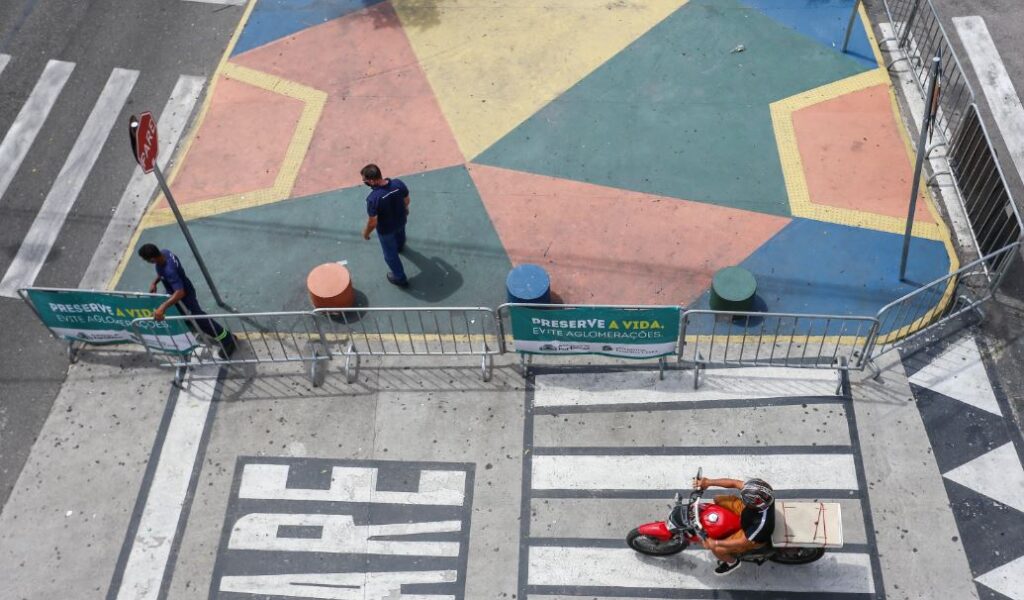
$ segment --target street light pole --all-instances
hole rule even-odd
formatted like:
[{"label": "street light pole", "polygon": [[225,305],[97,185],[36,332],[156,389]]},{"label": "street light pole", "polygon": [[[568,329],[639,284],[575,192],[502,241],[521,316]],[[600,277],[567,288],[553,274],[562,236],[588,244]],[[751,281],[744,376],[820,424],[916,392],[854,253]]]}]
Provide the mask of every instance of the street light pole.
[{"label": "street light pole", "polygon": [[941,66],[941,56],[937,53],[933,60],[930,85],[926,101],[926,108],[919,134],[915,168],[903,243],[899,275],[900,281],[905,281],[906,268],[916,207],[929,132],[937,110],[936,94]]},{"label": "street light pole", "polygon": [[862,0],[856,0],[850,15],[842,47],[842,52],[846,54],[851,35]]},{"label": "street light pole", "polygon": [[221,297],[192,237],[187,225],[174,199],[161,170],[158,165],[157,157],[159,148],[157,123],[150,112],[144,112],[138,117],[131,115],[129,121],[129,134],[132,150],[138,163],[145,173],[154,173],[160,186],[191,251],[199,266],[203,276],[218,306],[231,310]]},{"label": "street light pole", "polygon": [[161,170],[158,165],[154,165],[153,171],[169,205],[192,253],[198,264],[204,278],[218,306],[225,308],[230,308],[222,299],[216,286],[203,260],[186,223],[174,199]]}]

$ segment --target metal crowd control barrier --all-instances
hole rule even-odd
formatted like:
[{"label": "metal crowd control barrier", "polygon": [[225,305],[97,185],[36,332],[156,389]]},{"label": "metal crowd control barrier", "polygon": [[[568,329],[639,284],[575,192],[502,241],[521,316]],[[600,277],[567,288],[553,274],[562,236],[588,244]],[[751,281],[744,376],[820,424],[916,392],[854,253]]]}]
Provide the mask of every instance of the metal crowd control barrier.
[{"label": "metal crowd control barrier", "polygon": [[921,93],[925,94],[928,84],[931,58],[938,55],[942,58],[941,83],[936,96],[938,109],[937,124],[946,141],[950,140],[959,129],[969,107],[975,100],[974,90],[965,76],[959,60],[950,43],[940,18],[931,0],[885,0],[884,4],[894,32],[895,40],[904,56],[889,63],[889,68],[901,60],[908,62]]},{"label": "metal crowd control barrier", "polygon": [[[1021,218],[1006,183],[1005,177],[991,144],[989,136],[976,106],[972,104],[958,131],[950,144],[947,155],[952,176],[960,193],[960,199],[971,226],[971,231],[975,245],[980,256],[987,256],[1021,239]],[[1012,258],[1013,254],[999,254],[998,260],[981,262],[982,266],[993,279],[1003,272]]]},{"label": "metal crowd control barrier", "polygon": [[[185,368],[208,365],[237,365],[271,363],[302,362],[307,365],[309,376],[315,387],[321,385],[325,372],[322,363],[331,357],[320,319],[313,312],[274,312],[270,313],[255,313],[173,316],[166,317],[167,321],[176,320],[185,321],[203,344],[189,352],[186,348],[167,346],[162,353],[160,348],[146,347],[146,352],[161,360],[161,366],[179,369],[176,379],[180,383]],[[211,318],[230,331],[237,338],[233,354],[223,345],[223,341],[217,341],[202,333],[196,322]],[[132,332],[141,335],[153,318],[142,318],[131,321]]]},{"label": "metal crowd control barrier", "polygon": [[[951,176],[968,221],[978,256],[986,256],[1019,240],[1022,232],[1021,218],[1010,192],[986,127],[978,111],[975,94],[945,31],[940,17],[931,0],[884,0],[885,9],[894,31],[894,40],[903,56],[888,65],[907,60],[921,94],[927,93],[930,58],[939,55],[942,65],[937,100],[936,128],[940,138],[928,151],[945,146]],[[1012,254],[1001,254],[998,261],[980,263],[986,276],[992,281],[1001,279],[1013,258]]]},{"label": "metal crowd control barrier", "polygon": [[682,314],[678,363],[692,365],[694,372],[694,387],[698,387],[700,371],[709,366],[766,366],[835,369],[840,371],[861,370],[867,361],[867,351],[877,329],[878,321],[873,317],[785,313],[688,310]]},{"label": "metal crowd control barrier", "polygon": [[868,353],[869,358],[873,359],[889,351],[900,347],[924,333],[932,331],[938,326],[971,310],[978,310],[980,306],[992,298],[1002,280],[988,277],[992,265],[1005,263],[1008,257],[1018,250],[1021,242],[1016,242],[979,259],[888,304],[877,313],[878,332]]},{"label": "metal crowd control barrier", "polygon": [[345,357],[344,371],[348,382],[353,383],[358,376],[361,356],[422,356],[455,355],[481,357],[481,375],[484,382],[489,381],[493,371],[493,356],[504,351],[498,322],[494,310],[483,307],[373,308],[319,309],[314,311],[327,333],[328,347],[331,354]]}]

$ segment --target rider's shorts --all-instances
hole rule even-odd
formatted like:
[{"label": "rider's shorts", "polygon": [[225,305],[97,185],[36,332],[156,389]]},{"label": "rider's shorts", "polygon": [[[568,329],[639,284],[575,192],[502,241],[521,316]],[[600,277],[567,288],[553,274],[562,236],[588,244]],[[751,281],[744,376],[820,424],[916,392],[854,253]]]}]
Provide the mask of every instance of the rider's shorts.
[{"label": "rider's shorts", "polygon": [[[741,499],[735,496],[729,495],[717,495],[714,499],[714,503],[733,512],[740,517],[745,506]],[[758,543],[747,541],[747,546],[736,552],[738,554],[745,552],[764,546],[764,543]],[[746,540],[746,536],[742,528],[725,539],[731,540]]]}]

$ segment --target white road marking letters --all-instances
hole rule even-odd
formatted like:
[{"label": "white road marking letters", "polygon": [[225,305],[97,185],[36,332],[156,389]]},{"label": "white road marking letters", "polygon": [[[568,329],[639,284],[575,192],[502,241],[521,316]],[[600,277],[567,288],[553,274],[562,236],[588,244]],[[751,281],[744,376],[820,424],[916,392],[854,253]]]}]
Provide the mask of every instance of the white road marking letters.
[{"label": "white road marking letters", "polygon": [[428,599],[435,600],[454,600],[454,596],[440,595],[409,595],[401,593],[401,585],[456,582],[456,572],[449,570],[437,571],[349,573],[319,573],[247,576],[224,576],[221,581],[220,591],[265,596],[324,599],[322,600],[385,600],[393,598],[404,600]]},{"label": "white road marking letters", "polygon": [[[443,521],[356,526],[351,515],[313,514],[276,514],[254,513],[243,516],[234,524],[229,544],[231,549],[295,552],[356,553],[417,556],[458,556],[460,543],[417,540],[380,540],[375,538],[383,536],[400,536],[426,533],[457,532],[461,530],[461,521]],[[320,536],[315,538],[299,538],[279,537],[279,529],[283,526],[320,527]]]},{"label": "white road marking letters", "polygon": [[261,499],[388,503],[432,505],[460,505],[464,504],[465,473],[461,471],[421,471],[418,492],[376,491],[378,472],[377,468],[347,467],[333,466],[330,489],[324,490],[296,489],[287,487],[288,465],[258,464],[248,464],[245,468],[239,494],[240,498]]},{"label": "white road marking letters", "polygon": [[[325,460],[264,463],[254,459],[241,465],[240,480],[228,508],[230,528],[222,557],[248,556],[253,552],[266,552],[277,564],[260,567],[261,572],[223,572],[213,584],[218,591],[261,596],[355,600],[389,599],[420,600],[454,599],[455,587],[464,580],[464,530],[470,507],[466,506],[468,474],[464,469],[418,464],[414,462]],[[359,560],[335,567],[324,555],[356,556]],[[431,557],[433,571],[407,572],[427,557]],[[235,501],[244,501],[244,512],[239,512]],[[404,586],[418,586],[405,593]],[[300,571],[293,574],[280,574],[284,571]]]}]

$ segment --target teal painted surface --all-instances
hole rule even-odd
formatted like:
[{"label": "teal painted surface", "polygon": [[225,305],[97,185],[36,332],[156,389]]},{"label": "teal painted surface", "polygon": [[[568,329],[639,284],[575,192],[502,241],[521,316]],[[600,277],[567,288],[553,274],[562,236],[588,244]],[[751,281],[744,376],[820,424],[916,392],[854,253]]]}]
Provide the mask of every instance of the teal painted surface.
[{"label": "teal painted surface", "polygon": [[[360,306],[498,306],[505,301],[505,278],[512,266],[464,166],[404,177],[412,199],[407,245],[402,257],[411,287],[401,290],[384,280],[387,270],[375,233],[368,242],[360,235],[366,221],[365,200],[368,188],[362,186],[235,212],[190,222],[191,230],[226,302],[241,311],[310,310],[305,280],[310,270],[321,263],[347,260]],[[172,225],[144,231],[139,244],[149,242],[175,250],[196,286],[205,311],[219,312],[177,227]],[[154,276],[152,266],[132,258],[117,289],[146,291]]]},{"label": "teal painted surface", "polygon": [[[868,68],[860,62],[829,49],[736,0],[692,0],[479,156],[475,162],[608,186],[785,216],[790,214],[769,108],[771,102],[862,72]],[[742,43],[744,52],[731,52]]]}]

